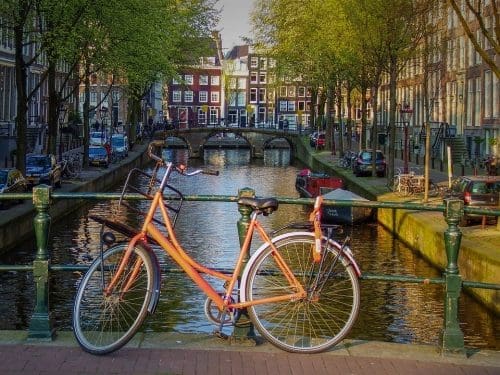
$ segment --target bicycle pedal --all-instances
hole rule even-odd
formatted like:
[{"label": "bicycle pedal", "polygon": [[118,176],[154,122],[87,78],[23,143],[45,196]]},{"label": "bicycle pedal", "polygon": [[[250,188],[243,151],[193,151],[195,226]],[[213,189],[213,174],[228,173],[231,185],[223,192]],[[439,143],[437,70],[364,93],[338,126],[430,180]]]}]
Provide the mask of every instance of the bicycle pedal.
[{"label": "bicycle pedal", "polygon": [[230,339],[229,338],[229,336],[218,330],[214,330],[213,333],[216,337],[226,340]]}]

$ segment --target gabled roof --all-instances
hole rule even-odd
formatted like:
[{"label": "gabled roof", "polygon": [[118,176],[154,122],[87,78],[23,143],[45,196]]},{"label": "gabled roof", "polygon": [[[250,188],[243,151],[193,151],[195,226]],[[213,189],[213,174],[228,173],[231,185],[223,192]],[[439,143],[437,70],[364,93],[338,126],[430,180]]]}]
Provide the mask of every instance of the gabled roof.
[{"label": "gabled roof", "polygon": [[249,52],[249,46],[247,45],[241,45],[237,46],[234,46],[226,55],[226,59],[234,60],[243,57],[248,56]]}]

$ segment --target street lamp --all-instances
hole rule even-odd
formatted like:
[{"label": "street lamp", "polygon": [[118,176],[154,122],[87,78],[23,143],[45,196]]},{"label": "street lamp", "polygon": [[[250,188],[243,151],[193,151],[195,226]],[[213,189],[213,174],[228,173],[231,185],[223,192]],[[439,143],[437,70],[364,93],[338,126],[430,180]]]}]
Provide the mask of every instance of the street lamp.
[{"label": "street lamp", "polygon": [[107,128],[108,123],[107,125],[108,108],[106,107],[101,107],[100,112],[102,131],[101,133],[104,138],[106,138]]},{"label": "street lamp", "polygon": [[67,109],[65,105],[61,104],[59,107],[58,111],[59,129],[59,160],[62,161],[63,149],[62,130],[66,115]]},{"label": "street lamp", "polygon": [[409,104],[404,104],[400,109],[400,113],[404,128],[404,167],[403,167],[405,175],[409,172],[408,163],[409,157],[408,152],[409,154],[408,139],[408,129],[410,120],[413,113],[413,109],[411,108]]}]

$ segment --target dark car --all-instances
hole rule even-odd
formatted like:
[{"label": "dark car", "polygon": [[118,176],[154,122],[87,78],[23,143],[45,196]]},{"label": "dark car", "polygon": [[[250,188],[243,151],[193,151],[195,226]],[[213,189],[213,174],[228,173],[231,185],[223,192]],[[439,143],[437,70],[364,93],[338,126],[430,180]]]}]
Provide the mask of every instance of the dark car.
[{"label": "dark car", "polygon": [[[364,149],[359,152],[355,158],[352,165],[353,171],[358,177],[364,175],[371,175],[372,171],[372,150],[368,149]],[[376,152],[375,168],[376,166],[376,175],[383,178],[386,174],[386,164],[385,157],[382,151],[378,150]]]},{"label": "dark car", "polygon": [[[463,199],[464,203],[464,206],[473,207],[498,207],[499,203],[500,187],[500,176],[461,176],[453,182],[451,190],[453,195]],[[464,214],[460,224],[462,226],[467,226],[472,221],[482,219],[483,215]]]},{"label": "dark car", "polygon": [[39,184],[45,184],[56,187],[61,187],[61,176],[62,172],[60,164],[57,163],[55,156],[51,154],[47,155],[41,154],[31,154],[26,156],[26,178],[29,188]]},{"label": "dark car", "polygon": [[[0,170],[0,194],[7,193],[23,193],[27,191],[27,183],[24,177],[20,171],[14,168],[4,168]],[[11,200],[2,200],[0,203],[0,208],[4,208],[15,203],[22,203],[22,200],[16,202]]]},{"label": "dark car", "polygon": [[106,168],[108,167],[110,162],[108,153],[105,147],[101,146],[92,146],[90,147],[89,148],[89,165],[91,166],[95,165],[96,166],[102,166]]}]

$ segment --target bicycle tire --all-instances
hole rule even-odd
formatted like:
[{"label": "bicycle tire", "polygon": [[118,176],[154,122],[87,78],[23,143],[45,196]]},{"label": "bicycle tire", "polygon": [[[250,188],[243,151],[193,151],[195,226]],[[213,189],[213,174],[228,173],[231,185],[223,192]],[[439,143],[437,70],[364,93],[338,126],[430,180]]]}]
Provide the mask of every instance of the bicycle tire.
[{"label": "bicycle tire", "polygon": [[[110,296],[104,296],[102,280],[107,284],[117,270],[119,263],[127,248],[127,244],[119,244],[105,251],[103,255],[104,268],[100,256],[91,264],[89,269],[80,282],[76,295],[73,312],[73,329],[77,342],[86,352],[99,355],[108,354],[121,348],[132,338],[146,317],[148,306],[152,296],[154,277],[154,269],[151,257],[147,250],[140,246],[134,247],[126,269],[113,292]],[[135,262],[140,259],[142,263],[141,269],[132,286],[128,291],[122,294],[120,289],[124,284]]]},{"label": "bicycle tire", "polygon": [[[347,335],[354,324],[359,313],[360,299],[360,292],[358,276],[350,260],[345,257],[337,257],[341,245],[331,240],[324,250],[325,261],[332,263],[337,258],[333,273],[329,273],[321,292],[317,292],[301,300],[290,300],[258,304],[247,307],[249,316],[257,329],[269,342],[286,351],[298,353],[315,353],[324,351],[340,342]],[[263,251],[257,252],[248,265],[248,275],[244,278],[245,300],[250,301],[286,294],[294,293],[285,277],[275,263],[272,248],[268,245]],[[316,275],[318,264],[312,261],[312,248],[314,244],[314,235],[305,232],[285,235],[275,241],[275,246],[307,292],[311,290],[312,275]]]}]

